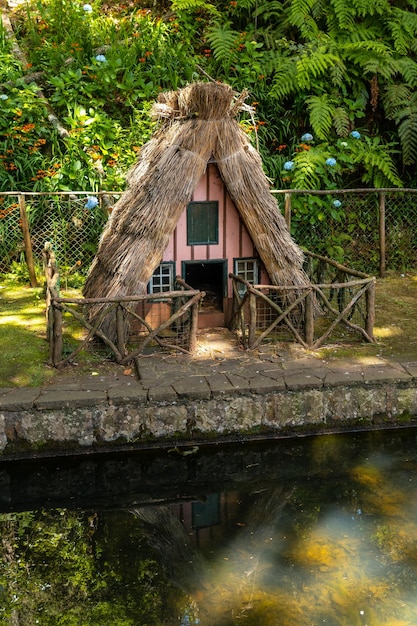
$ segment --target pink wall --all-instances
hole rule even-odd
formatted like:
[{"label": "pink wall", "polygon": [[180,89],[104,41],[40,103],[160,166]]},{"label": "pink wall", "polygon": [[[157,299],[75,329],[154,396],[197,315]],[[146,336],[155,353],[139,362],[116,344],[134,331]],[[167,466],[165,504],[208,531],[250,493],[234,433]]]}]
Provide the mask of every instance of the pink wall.
[{"label": "pink wall", "polygon": [[[233,271],[233,259],[237,257],[252,257],[256,255],[255,249],[249,234],[238,213],[225,187],[215,164],[211,163],[207,167],[206,173],[198,184],[193,196],[193,201],[217,200],[219,204],[219,243],[215,245],[187,245],[186,218],[186,209],[183,213],[164,253],[163,261],[176,261],[176,274],[181,276],[181,261],[197,260],[215,260],[228,259],[228,273]],[[230,283],[228,289],[228,297],[232,296]]]}]

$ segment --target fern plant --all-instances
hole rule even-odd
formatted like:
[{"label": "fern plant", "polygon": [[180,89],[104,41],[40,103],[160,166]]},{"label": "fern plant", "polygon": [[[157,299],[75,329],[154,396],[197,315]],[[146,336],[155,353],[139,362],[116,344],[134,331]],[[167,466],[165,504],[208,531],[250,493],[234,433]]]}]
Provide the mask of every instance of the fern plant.
[{"label": "fern plant", "polygon": [[238,39],[239,34],[231,28],[230,20],[222,23],[218,21],[207,29],[207,38],[211,46],[213,52],[214,58],[224,64],[225,68],[229,66],[235,54],[235,45]]},{"label": "fern plant", "polygon": [[398,174],[393,158],[393,154],[397,151],[395,145],[391,144],[384,144],[379,137],[364,137],[359,149],[354,157],[355,162],[359,164],[363,167],[362,181],[375,187],[388,187],[393,186],[398,187],[402,187],[402,181]]},{"label": "fern plant", "polygon": [[172,0],[172,10],[178,13],[182,11],[203,11],[214,16],[219,17],[221,16],[221,13],[215,5],[211,3],[204,0]]},{"label": "fern plant", "polygon": [[326,153],[319,148],[312,148],[312,149],[299,152],[294,156],[294,166],[291,186],[296,189],[317,189],[322,188],[321,174],[325,166],[326,157]]}]

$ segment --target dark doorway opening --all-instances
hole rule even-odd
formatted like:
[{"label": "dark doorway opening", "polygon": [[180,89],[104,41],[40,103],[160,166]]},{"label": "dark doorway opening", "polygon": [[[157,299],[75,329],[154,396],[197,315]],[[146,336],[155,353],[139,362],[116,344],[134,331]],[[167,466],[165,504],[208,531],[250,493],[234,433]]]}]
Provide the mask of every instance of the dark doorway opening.
[{"label": "dark doorway opening", "polygon": [[224,301],[226,281],[225,275],[227,270],[226,261],[210,261],[196,262],[183,262],[183,274],[185,282],[193,288],[206,292],[206,295],[203,300],[201,308],[203,312],[222,312],[224,307]]}]

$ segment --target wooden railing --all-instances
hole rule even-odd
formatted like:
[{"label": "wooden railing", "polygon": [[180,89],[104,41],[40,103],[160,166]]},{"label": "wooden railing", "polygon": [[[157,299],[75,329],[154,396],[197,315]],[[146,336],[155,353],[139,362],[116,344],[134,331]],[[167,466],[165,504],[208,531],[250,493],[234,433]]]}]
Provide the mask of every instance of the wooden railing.
[{"label": "wooden railing", "polygon": [[[118,364],[128,364],[152,346],[191,354],[195,351],[199,305],[206,292],[193,289],[177,276],[175,290],[163,293],[105,298],[72,298],[59,296],[59,276],[52,247],[46,243],[44,253],[44,266],[46,278],[47,337],[49,342],[49,363],[59,368],[73,361],[78,354],[98,342],[109,350]],[[375,278],[343,266],[328,258],[306,251],[307,269],[312,282],[302,285],[253,285],[234,274],[229,275],[233,283],[233,310],[231,326],[237,330],[244,347],[250,350],[256,349],[265,339],[276,339],[275,334],[284,328],[296,342],[309,349],[317,349],[341,326],[355,332],[363,341],[374,342],[373,331],[375,315]],[[327,282],[314,282],[314,279],[326,279]]]},{"label": "wooden railing", "polygon": [[[81,351],[91,348],[97,340],[110,351],[117,363],[124,365],[131,362],[140,355],[153,343],[160,348],[188,353],[195,351],[199,303],[206,293],[191,289],[183,280],[177,279],[178,290],[163,293],[105,298],[76,298],[60,297],[57,287],[59,277],[52,249],[46,245],[44,262],[47,285],[46,303],[47,307],[47,336],[49,343],[49,363],[58,368],[72,362]],[[164,315],[156,316],[151,310],[162,303]],[[91,315],[92,306],[97,312]],[[68,338],[72,346],[68,350]]]},{"label": "wooden railing", "polygon": [[328,266],[334,270],[337,279],[327,283],[311,283],[297,286],[253,285],[234,274],[229,275],[233,282],[233,309],[232,326],[238,330],[244,347],[251,350],[256,349],[266,337],[271,338],[279,328],[285,328],[295,340],[304,347],[313,350],[319,348],[328,339],[335,329],[341,325],[358,334],[360,338],[368,342],[374,342],[373,331],[375,316],[375,278],[345,267],[327,258],[305,251],[307,257],[313,262],[315,271],[321,275],[328,272]]}]

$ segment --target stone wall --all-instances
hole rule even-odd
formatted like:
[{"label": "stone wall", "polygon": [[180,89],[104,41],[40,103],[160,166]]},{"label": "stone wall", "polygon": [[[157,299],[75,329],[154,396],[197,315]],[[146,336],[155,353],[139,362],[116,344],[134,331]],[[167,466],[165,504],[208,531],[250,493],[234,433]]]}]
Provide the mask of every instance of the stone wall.
[{"label": "stone wall", "polygon": [[63,455],[109,450],[128,450],[139,448],[201,445],[208,442],[256,439],[303,435],[310,433],[406,425],[417,419],[417,386],[411,377],[408,382],[382,381],[371,384],[342,384],[294,390],[280,389],[266,393],[223,394],[203,399],[180,398],[170,401],[153,402],[140,395],[135,395],[134,388],[124,395],[121,391],[118,395],[98,389],[79,394],[67,392],[53,398],[40,394],[38,389],[26,390],[26,398],[15,389],[14,396],[3,392],[0,398],[0,454],[2,459],[29,458],[36,456]]}]

